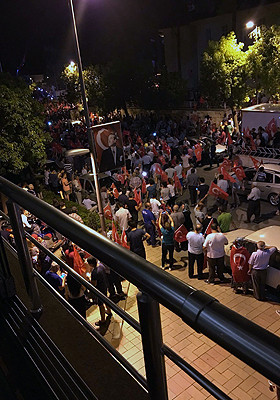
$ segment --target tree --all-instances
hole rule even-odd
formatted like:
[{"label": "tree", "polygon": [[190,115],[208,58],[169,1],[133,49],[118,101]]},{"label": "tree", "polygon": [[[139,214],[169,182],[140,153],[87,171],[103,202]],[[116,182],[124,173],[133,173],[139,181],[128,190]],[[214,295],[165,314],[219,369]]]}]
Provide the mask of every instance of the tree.
[{"label": "tree", "polygon": [[10,173],[16,174],[28,167],[31,169],[36,168],[44,162],[46,157],[45,146],[51,139],[48,133],[44,133],[44,121],[43,108],[40,103],[33,99],[31,90],[27,86],[24,81],[19,78],[13,78],[9,75],[4,74],[0,74],[0,174],[5,175]]},{"label": "tree", "polygon": [[254,83],[256,92],[263,91],[268,95],[275,96],[280,96],[280,26],[273,25],[269,28],[263,26],[255,28],[251,35],[253,37],[254,41],[253,45],[248,48],[248,68],[250,77]]},{"label": "tree", "polygon": [[70,103],[76,104],[77,102],[81,100],[81,94],[79,82],[79,74],[77,65],[72,61],[69,65],[65,66],[64,70],[62,71],[61,78],[62,80],[66,86],[67,92],[67,101]]},{"label": "tree", "polygon": [[88,98],[89,106],[93,108],[94,112],[101,114],[105,114],[106,110],[106,101],[105,96],[106,88],[104,80],[104,75],[102,67],[99,65],[89,65],[83,72],[85,84],[86,92]]},{"label": "tree", "polygon": [[247,63],[247,54],[243,49],[244,45],[242,42],[238,43],[234,32],[230,32],[225,38],[224,36],[218,41],[210,41],[206,50],[203,54],[203,59],[201,69],[201,79],[202,91],[205,96],[212,100],[213,99],[217,101],[219,105],[222,103],[227,102],[232,109],[242,104],[249,93]]}]

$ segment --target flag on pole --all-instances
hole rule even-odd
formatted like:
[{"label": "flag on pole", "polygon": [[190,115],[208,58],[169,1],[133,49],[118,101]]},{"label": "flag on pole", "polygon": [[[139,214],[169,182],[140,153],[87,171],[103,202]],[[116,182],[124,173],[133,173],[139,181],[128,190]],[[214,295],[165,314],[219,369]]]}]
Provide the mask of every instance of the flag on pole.
[{"label": "flag on pole", "polygon": [[152,151],[155,156],[158,156],[158,153],[156,149],[154,144],[153,143]]},{"label": "flag on pole", "polygon": [[244,180],[242,179],[246,177],[244,170],[242,166],[237,166],[233,168],[233,170],[236,176],[239,181]]},{"label": "flag on pole", "polygon": [[250,157],[250,158],[252,161],[255,169],[258,169],[262,163],[255,158],[251,156]]},{"label": "flag on pole", "polygon": [[195,150],[194,150],[197,161],[201,161],[202,148],[200,144],[197,144],[193,147],[195,147]]},{"label": "flag on pole", "polygon": [[177,173],[175,170],[174,177],[174,184],[175,188],[180,189],[181,189],[182,186],[177,174]]},{"label": "flag on pole", "polygon": [[119,195],[119,193],[114,183],[112,183],[111,187],[113,190],[113,194],[116,199],[118,199]]},{"label": "flag on pole", "polygon": [[112,235],[113,241],[119,244],[120,244],[120,238],[116,228],[114,222],[112,222]]},{"label": "flag on pole", "polygon": [[212,217],[205,231],[205,235],[207,235],[211,233],[212,233],[212,231],[211,226],[213,222],[213,218]]},{"label": "flag on pole", "polygon": [[127,236],[125,230],[123,229],[121,237],[121,241],[120,244],[125,248],[130,249],[130,245],[129,247],[127,240]]},{"label": "flag on pole", "polygon": [[221,174],[223,175],[224,179],[229,181],[233,183],[236,183],[236,180],[225,170],[226,169],[222,167],[221,170]]},{"label": "flag on pole", "polygon": [[122,183],[122,186],[125,182],[125,175],[123,174],[116,174],[116,177],[118,180],[119,181]]},{"label": "flag on pole", "polygon": [[228,142],[227,141],[228,146],[232,145],[233,141],[231,136],[229,132],[227,132],[227,136]]},{"label": "flag on pole", "polygon": [[109,219],[112,220],[113,218],[111,208],[109,203],[103,208],[104,216],[104,217]]},{"label": "flag on pole", "polygon": [[208,193],[211,195],[222,198],[222,199],[227,200],[228,198],[228,194],[217,185],[213,182],[212,182]]},{"label": "flag on pole", "polygon": [[174,234],[174,238],[177,242],[182,243],[180,242],[184,242],[188,239],[186,237],[188,232],[187,228],[182,224],[175,232]]},{"label": "flag on pole", "polygon": [[159,159],[163,167],[166,163],[164,156],[160,156]]},{"label": "flag on pole", "polygon": [[147,191],[145,178],[144,180],[143,178],[141,190],[144,195]]},{"label": "flag on pole", "polygon": [[141,202],[141,190],[139,191],[138,192],[136,188],[134,188],[134,196],[135,200],[137,203],[138,206]]},{"label": "flag on pole", "polygon": [[84,263],[82,259],[75,246],[73,246],[74,257],[73,260],[73,268],[75,271],[81,275],[84,273],[86,269],[85,268]]}]

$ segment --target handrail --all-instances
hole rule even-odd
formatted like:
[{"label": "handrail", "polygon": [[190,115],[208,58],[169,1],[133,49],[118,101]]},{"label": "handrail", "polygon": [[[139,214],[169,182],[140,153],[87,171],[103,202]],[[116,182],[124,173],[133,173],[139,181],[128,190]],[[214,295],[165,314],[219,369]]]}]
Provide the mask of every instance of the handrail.
[{"label": "handrail", "polygon": [[98,233],[72,219],[60,211],[25,191],[0,176],[0,191],[15,202],[19,204],[78,245],[117,272],[180,317],[189,325],[196,330],[204,334],[237,357],[280,386],[280,338],[257,325],[233,311],[222,305],[215,299],[202,291],[195,289],[160,269],[156,266],[109,240]]}]

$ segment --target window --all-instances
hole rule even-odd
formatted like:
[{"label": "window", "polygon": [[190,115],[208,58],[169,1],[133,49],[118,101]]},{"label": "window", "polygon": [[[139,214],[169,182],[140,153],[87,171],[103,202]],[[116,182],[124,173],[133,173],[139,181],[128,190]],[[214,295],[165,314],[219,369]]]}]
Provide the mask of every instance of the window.
[{"label": "window", "polygon": [[270,173],[266,173],[266,177],[265,182],[268,183],[273,183],[273,174]]},{"label": "window", "polygon": [[212,40],[211,29],[212,28],[208,28],[207,30],[206,28],[206,40],[207,42],[211,40]]},{"label": "window", "polygon": [[93,188],[91,182],[88,180],[86,180],[85,185],[85,190],[88,192],[92,192],[93,190]]},{"label": "window", "polygon": [[280,184],[280,176],[276,175],[275,176],[275,183]]}]

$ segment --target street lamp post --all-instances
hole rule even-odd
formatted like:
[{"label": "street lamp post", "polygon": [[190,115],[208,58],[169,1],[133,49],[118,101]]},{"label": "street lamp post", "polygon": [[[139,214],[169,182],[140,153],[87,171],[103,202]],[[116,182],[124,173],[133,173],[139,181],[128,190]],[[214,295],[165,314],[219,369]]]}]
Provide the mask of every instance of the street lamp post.
[{"label": "street lamp post", "polygon": [[80,49],[77,29],[75,15],[74,11],[73,0],[69,0],[69,3],[71,14],[72,23],[75,41],[77,56],[78,60],[77,61],[81,89],[83,105],[84,109],[86,125],[88,137],[90,154],[91,164],[95,186],[96,192],[98,209],[100,218],[102,234],[106,234],[105,222],[102,204],[101,193],[100,188],[97,171],[96,158],[95,148],[91,130],[91,126],[90,122],[88,105],[86,97],[85,85],[84,83],[82,65]]}]

